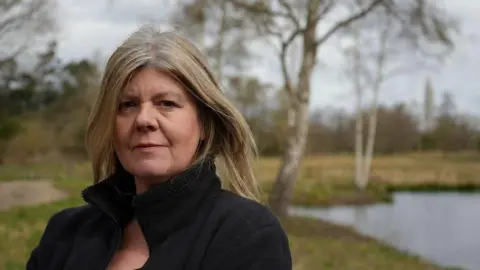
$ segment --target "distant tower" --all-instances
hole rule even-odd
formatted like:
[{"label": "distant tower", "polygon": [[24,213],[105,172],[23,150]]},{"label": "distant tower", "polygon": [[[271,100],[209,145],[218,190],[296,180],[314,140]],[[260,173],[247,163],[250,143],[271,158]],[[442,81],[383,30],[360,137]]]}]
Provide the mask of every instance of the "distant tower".
[{"label": "distant tower", "polygon": [[425,85],[424,107],[424,131],[427,131],[426,132],[430,131],[434,128],[435,108],[434,96],[434,92],[430,78],[427,78]]}]

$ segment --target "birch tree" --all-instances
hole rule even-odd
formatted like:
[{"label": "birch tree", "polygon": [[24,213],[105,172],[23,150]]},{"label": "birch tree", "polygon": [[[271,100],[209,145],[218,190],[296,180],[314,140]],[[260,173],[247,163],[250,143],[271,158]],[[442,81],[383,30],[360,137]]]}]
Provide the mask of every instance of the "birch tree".
[{"label": "birch tree", "polygon": [[352,52],[353,71],[352,74],[355,93],[355,107],[356,111],[355,128],[355,182],[357,187],[361,188],[362,183],[363,171],[364,167],[363,163],[364,159],[363,134],[363,125],[364,127],[363,118],[363,109],[364,87],[361,80],[361,65],[363,61],[361,55],[359,45],[360,47],[360,41],[359,32],[356,28],[353,31],[353,36],[354,42]]},{"label": "birch tree", "polygon": [[[355,183],[358,189],[362,190],[367,186],[370,172],[374,149],[377,121],[378,96],[381,88],[387,79],[386,77],[389,67],[388,62],[395,58],[395,50],[391,50],[393,38],[392,28],[393,20],[391,17],[385,17],[378,29],[375,28],[366,34],[358,26],[351,29],[353,42],[350,49],[348,48],[346,54],[350,62],[351,70],[347,73],[352,79],[355,96],[355,108],[356,112],[355,131]],[[370,89],[372,98],[368,115],[368,126],[366,144],[364,148],[364,102],[365,94]],[[363,24],[365,28],[368,25]]]},{"label": "birch tree", "polygon": [[423,118],[424,126],[424,132],[431,132],[434,127],[435,108],[434,91],[431,80],[430,78],[427,78],[425,83],[424,104]]},{"label": "birch tree", "polygon": [[[370,175],[375,143],[377,124],[377,116],[379,93],[386,82],[394,77],[420,71],[422,69],[431,69],[428,61],[432,56],[439,61],[451,52],[452,44],[449,39],[438,39],[439,44],[446,45],[447,50],[443,50],[426,54],[421,51],[417,56],[417,61],[412,61],[419,48],[405,47],[405,43],[416,42],[415,37],[402,35],[398,30],[403,30],[400,25],[395,23],[395,19],[383,10],[381,8],[373,20],[365,19],[357,25],[350,28],[353,41],[349,54],[351,68],[350,75],[352,79],[355,95],[356,120],[355,139],[355,183],[358,189],[364,190],[368,184]],[[363,105],[366,91],[371,91],[371,102],[367,113],[368,119],[368,129],[366,135],[366,144],[364,148],[364,109]],[[362,28],[369,31],[361,31]],[[436,65],[440,63],[435,60]],[[371,25],[379,25],[374,27]]]},{"label": "birch tree", "polygon": [[[230,0],[238,9],[245,12],[243,17],[256,29],[260,37],[269,41],[266,46],[274,45],[277,50],[277,57],[281,67],[284,89],[289,99],[288,110],[288,120],[289,132],[282,161],[269,201],[270,208],[279,216],[287,216],[287,211],[298,175],[307,140],[309,117],[308,110],[310,102],[311,80],[314,70],[317,65],[318,52],[328,41],[340,34],[347,27],[355,24],[362,19],[374,15],[380,8],[404,28],[403,35],[412,36],[419,48],[424,43],[436,42],[448,39],[443,11],[436,6],[434,1],[421,0],[289,0]],[[296,72],[288,72],[287,56],[290,48],[295,40],[299,40],[302,46],[300,64]],[[350,5],[355,8],[349,9]]]}]

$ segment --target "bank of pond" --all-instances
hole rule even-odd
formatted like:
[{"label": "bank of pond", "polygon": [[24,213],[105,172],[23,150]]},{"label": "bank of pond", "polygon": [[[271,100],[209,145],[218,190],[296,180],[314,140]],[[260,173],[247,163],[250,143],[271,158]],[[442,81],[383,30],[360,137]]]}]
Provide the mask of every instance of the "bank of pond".
[{"label": "bank of pond", "polygon": [[480,226],[480,193],[474,192],[477,188],[466,188],[462,187],[450,189],[429,187],[424,189],[404,188],[391,192],[388,201],[366,204],[354,204],[314,206],[295,206],[290,209],[291,215],[311,218],[343,226],[350,227],[362,235],[371,237],[402,252],[418,256],[441,267],[452,269],[460,269],[469,270],[480,269],[480,235],[477,230]]}]

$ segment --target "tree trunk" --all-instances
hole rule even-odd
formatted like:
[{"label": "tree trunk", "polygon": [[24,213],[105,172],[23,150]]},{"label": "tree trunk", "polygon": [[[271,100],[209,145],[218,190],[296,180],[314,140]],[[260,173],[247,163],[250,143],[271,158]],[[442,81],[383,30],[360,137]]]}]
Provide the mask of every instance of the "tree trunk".
[{"label": "tree trunk", "polygon": [[371,111],[369,118],[369,125],[367,141],[366,152],[365,156],[363,173],[361,185],[361,190],[365,189],[368,184],[370,176],[372,157],[373,159],[373,154],[376,135],[377,119],[377,99],[378,93],[374,93],[374,99]]},{"label": "tree trunk", "polygon": [[362,184],[364,182],[362,178],[364,174],[363,171],[364,166],[363,160],[364,156],[363,155],[363,119],[361,103],[361,97],[357,89],[357,113],[356,117],[355,138],[355,183],[357,188],[361,190],[363,189]]},{"label": "tree trunk", "polygon": [[377,119],[378,97],[382,82],[384,81],[384,67],[388,51],[387,44],[388,39],[389,35],[390,25],[390,21],[389,21],[381,34],[380,41],[380,50],[378,55],[376,59],[376,69],[375,80],[372,87],[373,93],[372,104],[370,112],[369,120],[369,124],[367,141],[366,152],[364,160],[364,165],[361,186],[360,186],[362,190],[365,189],[368,184],[370,176],[372,159],[373,159],[374,146],[376,137]]},{"label": "tree trunk", "polygon": [[362,67],[361,66],[361,57],[360,52],[358,46],[360,46],[358,29],[354,29],[354,37],[356,41],[354,45],[353,52],[353,68],[354,84],[356,100],[356,108],[355,143],[355,177],[354,179],[356,187],[360,190],[364,189],[362,187],[364,172],[363,174],[364,164],[363,141],[363,115],[362,108],[363,92],[360,75]]},{"label": "tree trunk", "polygon": [[219,30],[218,35],[217,54],[218,52],[217,59],[217,77],[220,83],[223,84],[223,80],[224,78],[223,73],[224,51],[224,44],[226,32],[227,16],[227,2],[223,1],[221,5],[221,17]]},{"label": "tree trunk", "polygon": [[288,107],[289,126],[292,133],[289,135],[281,166],[273,189],[270,197],[269,204],[272,211],[281,217],[288,215],[288,207],[293,195],[293,190],[298,176],[301,159],[303,155],[308,131],[308,104],[297,105],[293,104]]},{"label": "tree trunk", "polygon": [[316,18],[319,7],[321,1],[312,1],[308,10],[306,29],[302,35],[303,41],[303,48],[302,61],[298,78],[298,87],[296,87],[294,93],[290,95],[290,99],[288,111],[289,123],[289,134],[287,139],[287,143],[280,169],[270,197],[269,204],[272,211],[281,218],[288,215],[288,208],[292,198],[295,184],[297,180],[299,172],[301,160],[303,156],[307,140],[309,121],[309,116],[308,112],[309,108],[310,90],[311,79],[317,56],[316,30],[317,26]]}]

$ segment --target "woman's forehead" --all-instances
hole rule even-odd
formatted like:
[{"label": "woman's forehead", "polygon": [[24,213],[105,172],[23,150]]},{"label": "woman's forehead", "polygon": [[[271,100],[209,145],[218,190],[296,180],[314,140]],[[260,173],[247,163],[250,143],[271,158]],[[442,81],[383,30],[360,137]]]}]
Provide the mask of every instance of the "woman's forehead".
[{"label": "woman's forehead", "polygon": [[157,70],[153,68],[146,68],[139,71],[132,75],[130,79],[123,89],[122,94],[125,95],[137,95],[140,93],[160,94],[165,95],[180,95],[184,94],[185,90],[183,84],[174,78],[166,72]]}]

